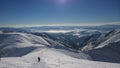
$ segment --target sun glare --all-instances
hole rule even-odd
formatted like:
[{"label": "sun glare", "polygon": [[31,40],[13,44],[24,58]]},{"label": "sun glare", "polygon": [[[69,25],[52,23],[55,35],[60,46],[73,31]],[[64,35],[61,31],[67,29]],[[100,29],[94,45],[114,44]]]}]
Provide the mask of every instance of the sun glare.
[{"label": "sun glare", "polygon": [[63,4],[67,3],[68,0],[59,0],[57,1],[61,4]]}]

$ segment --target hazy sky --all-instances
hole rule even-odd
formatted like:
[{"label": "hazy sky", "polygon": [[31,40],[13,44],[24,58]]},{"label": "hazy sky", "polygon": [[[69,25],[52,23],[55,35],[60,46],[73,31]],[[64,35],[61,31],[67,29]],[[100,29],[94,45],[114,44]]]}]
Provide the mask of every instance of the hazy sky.
[{"label": "hazy sky", "polygon": [[79,25],[88,24],[93,25],[97,24],[112,23],[120,23],[120,0],[0,0],[0,26],[11,26],[34,25]]}]

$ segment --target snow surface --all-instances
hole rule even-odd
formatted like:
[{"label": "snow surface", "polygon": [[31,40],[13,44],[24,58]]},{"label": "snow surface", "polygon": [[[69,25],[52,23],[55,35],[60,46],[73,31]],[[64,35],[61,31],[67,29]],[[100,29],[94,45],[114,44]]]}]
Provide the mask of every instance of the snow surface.
[{"label": "snow surface", "polygon": [[82,48],[82,50],[87,52],[88,55],[89,53],[89,57],[90,55],[92,59],[97,61],[112,62],[116,63],[120,63],[120,45],[119,47],[120,43],[120,31],[118,30],[111,30],[113,31],[109,31],[104,34],[103,32],[102,34],[98,39],[94,41],[94,44],[92,44],[92,42],[89,43]]},{"label": "snow surface", "polygon": [[[0,64],[0,68],[120,68],[120,64],[118,63],[101,62],[96,61],[92,61],[89,59],[91,59],[88,55],[81,53],[78,54],[78,55],[72,52],[68,52],[62,44],[59,44],[50,39],[46,39],[46,40],[39,36],[31,35],[33,34],[21,33],[8,33],[4,34],[0,34],[0,46],[3,50],[8,51],[13,51],[9,53],[8,56],[13,54],[17,56],[18,57],[5,57],[1,58]],[[117,38],[118,38],[117,42],[118,40],[119,42],[119,37],[120,35],[118,35],[111,37],[111,39],[107,41],[109,42],[112,41]],[[42,58],[40,62],[37,61],[38,57]],[[61,47],[56,48],[57,45],[61,45]],[[48,45],[52,46],[54,47],[45,47]],[[105,43],[107,43],[106,40]]]},{"label": "snow surface", "polygon": [[109,39],[98,45],[99,46],[95,48],[100,48],[104,47],[110,43],[112,43],[119,42],[120,40],[120,33],[115,35],[114,35],[109,38]]},{"label": "snow surface", "polygon": [[0,31],[0,35],[1,34],[4,32]]},{"label": "snow surface", "polygon": [[3,55],[8,57],[9,56],[13,57],[14,55],[14,57],[18,56],[16,57],[22,56],[38,48],[45,47],[51,44],[48,43],[48,42],[41,37],[30,34],[24,33],[18,33],[14,32],[16,33],[6,33],[0,34],[0,50],[6,53],[6,55]]},{"label": "snow surface", "polygon": [[[15,57],[7,58],[9,57],[3,58],[1,59],[0,64],[0,68],[119,68],[120,66],[120,64],[114,63],[99,62],[86,60],[79,59],[71,57],[65,54],[58,51],[56,50],[58,49],[48,48],[45,48],[41,49],[37,51],[32,52],[29,54],[22,57]],[[38,62],[37,59],[38,56],[41,57],[41,62]]]}]

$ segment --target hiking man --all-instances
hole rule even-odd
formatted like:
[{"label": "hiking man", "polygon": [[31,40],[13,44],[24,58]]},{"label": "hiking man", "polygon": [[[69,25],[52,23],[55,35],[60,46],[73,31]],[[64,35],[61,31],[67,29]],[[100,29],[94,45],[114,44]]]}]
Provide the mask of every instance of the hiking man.
[{"label": "hiking man", "polygon": [[40,62],[40,57],[38,57],[38,62]]},{"label": "hiking man", "polygon": [[1,60],[1,53],[0,55],[0,62]]}]

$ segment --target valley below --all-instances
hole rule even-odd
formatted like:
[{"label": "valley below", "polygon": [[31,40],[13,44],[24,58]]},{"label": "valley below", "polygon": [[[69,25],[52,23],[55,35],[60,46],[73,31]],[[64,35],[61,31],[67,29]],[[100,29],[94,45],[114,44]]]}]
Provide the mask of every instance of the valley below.
[{"label": "valley below", "polygon": [[[0,68],[119,68],[120,66],[120,27],[117,26],[111,27],[111,25],[103,25],[105,26],[90,27],[84,26],[86,27],[77,27],[79,26],[69,27],[65,26],[53,27],[48,26],[42,27],[33,27],[15,28],[0,28],[0,57],[1,55],[0,62]],[[38,62],[38,57],[40,57],[40,62]]]}]

